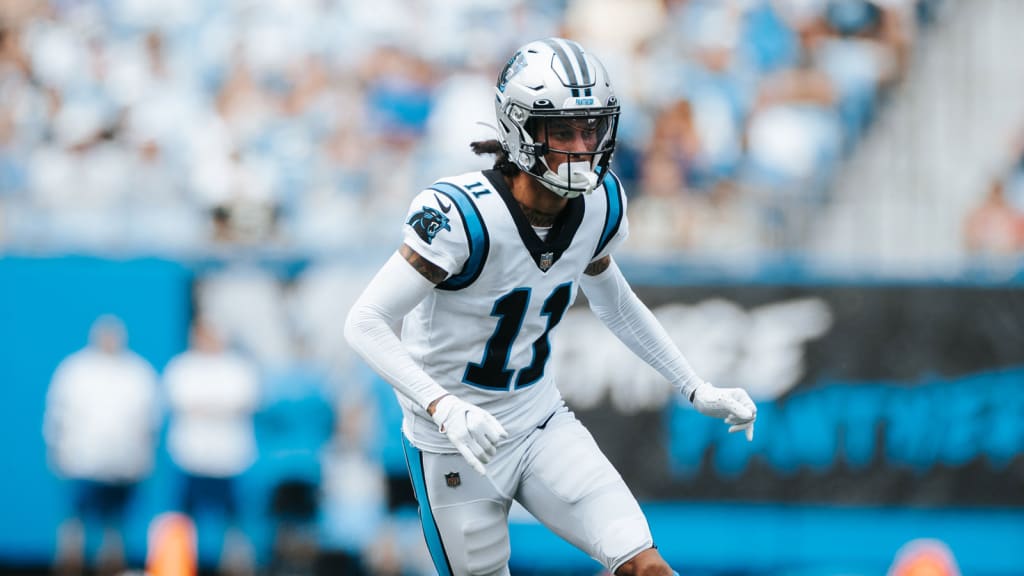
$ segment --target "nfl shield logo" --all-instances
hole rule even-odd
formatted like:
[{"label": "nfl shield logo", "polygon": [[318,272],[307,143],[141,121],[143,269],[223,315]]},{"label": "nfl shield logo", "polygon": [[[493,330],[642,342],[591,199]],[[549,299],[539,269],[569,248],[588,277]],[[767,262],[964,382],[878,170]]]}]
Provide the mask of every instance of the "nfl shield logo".
[{"label": "nfl shield logo", "polygon": [[451,488],[455,488],[461,485],[461,481],[460,474],[457,472],[452,472],[445,474],[445,478],[447,486]]},{"label": "nfl shield logo", "polygon": [[553,252],[546,252],[541,254],[539,261],[539,266],[541,270],[546,272],[553,264],[554,256]]}]

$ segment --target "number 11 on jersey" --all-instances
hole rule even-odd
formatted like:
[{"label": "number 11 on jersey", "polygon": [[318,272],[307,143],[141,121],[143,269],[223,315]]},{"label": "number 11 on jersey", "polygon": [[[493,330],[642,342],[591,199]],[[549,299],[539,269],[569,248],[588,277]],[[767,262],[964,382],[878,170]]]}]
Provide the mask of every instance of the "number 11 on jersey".
[{"label": "number 11 on jersey", "polygon": [[531,288],[517,288],[500,297],[493,306],[491,315],[499,318],[494,331],[487,341],[482,360],[478,363],[468,363],[463,379],[468,384],[482,388],[508,391],[529,386],[542,378],[550,352],[549,333],[562,319],[570,303],[572,283],[568,282],[557,286],[546,299],[541,309],[541,315],[547,318],[544,332],[533,342],[533,358],[530,364],[520,370],[513,389],[511,382],[514,371],[507,366],[513,343],[519,334],[528,309],[531,295]]}]

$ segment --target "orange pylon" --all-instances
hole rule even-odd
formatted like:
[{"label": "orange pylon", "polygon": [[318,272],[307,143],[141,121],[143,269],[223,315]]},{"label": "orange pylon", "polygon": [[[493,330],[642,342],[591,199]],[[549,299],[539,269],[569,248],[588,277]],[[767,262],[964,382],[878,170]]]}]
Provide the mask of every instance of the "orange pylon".
[{"label": "orange pylon", "polygon": [[174,512],[168,512],[159,515],[151,522],[148,537],[147,574],[151,576],[196,576],[197,570],[196,532],[193,521],[186,515]]}]

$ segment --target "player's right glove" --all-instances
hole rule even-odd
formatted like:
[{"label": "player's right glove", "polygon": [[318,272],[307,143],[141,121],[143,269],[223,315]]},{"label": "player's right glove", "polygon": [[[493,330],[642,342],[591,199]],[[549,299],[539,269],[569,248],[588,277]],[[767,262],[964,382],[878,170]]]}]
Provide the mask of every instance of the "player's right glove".
[{"label": "player's right glove", "polygon": [[754,424],[757,414],[756,406],[745,390],[738,388],[718,388],[704,381],[691,394],[690,400],[696,410],[702,414],[716,418],[722,418],[726,424],[730,425],[729,432],[745,431],[748,441],[752,441],[754,433]]},{"label": "player's right glove", "polygon": [[494,416],[485,410],[450,394],[443,397],[436,403],[432,417],[434,421],[439,427],[439,431],[445,434],[460,453],[482,476],[486,474],[485,465],[496,453],[498,442],[508,436],[507,432]]}]

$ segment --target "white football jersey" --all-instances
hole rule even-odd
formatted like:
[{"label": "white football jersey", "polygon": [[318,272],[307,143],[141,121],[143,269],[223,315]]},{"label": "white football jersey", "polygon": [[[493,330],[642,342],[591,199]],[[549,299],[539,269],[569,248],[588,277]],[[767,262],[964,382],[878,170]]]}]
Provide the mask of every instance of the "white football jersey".
[{"label": "white football jersey", "polygon": [[[610,253],[627,238],[626,199],[619,180],[610,171],[595,192],[571,200],[543,242],[535,233],[499,172],[488,169],[439,180],[413,198],[406,220],[404,242],[426,259],[450,273],[404,320],[401,339],[414,359],[446,390],[494,414],[513,438],[542,424],[563,403],[550,365],[552,334],[576,296],[581,275],[592,261]],[[426,451],[447,452],[455,450],[423,409],[399,393],[404,413],[403,429],[409,441]]]}]

